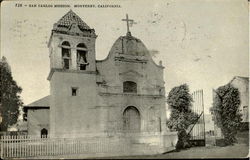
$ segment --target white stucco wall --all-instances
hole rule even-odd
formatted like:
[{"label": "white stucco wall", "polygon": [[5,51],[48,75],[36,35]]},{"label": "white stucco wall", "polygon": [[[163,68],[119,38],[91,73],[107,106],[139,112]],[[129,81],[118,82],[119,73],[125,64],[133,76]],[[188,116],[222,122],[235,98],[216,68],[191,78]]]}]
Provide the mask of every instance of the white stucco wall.
[{"label": "white stucco wall", "polygon": [[234,87],[238,89],[240,93],[240,102],[241,100],[240,107],[240,111],[242,115],[242,122],[249,122],[249,83],[248,79],[244,78],[236,77],[231,83]]},{"label": "white stucco wall", "polygon": [[41,134],[41,130],[44,128],[48,130],[48,134],[50,132],[49,123],[49,109],[43,109],[39,108],[41,109],[28,109],[27,117],[28,125],[28,133],[29,135],[33,135],[40,136]]}]

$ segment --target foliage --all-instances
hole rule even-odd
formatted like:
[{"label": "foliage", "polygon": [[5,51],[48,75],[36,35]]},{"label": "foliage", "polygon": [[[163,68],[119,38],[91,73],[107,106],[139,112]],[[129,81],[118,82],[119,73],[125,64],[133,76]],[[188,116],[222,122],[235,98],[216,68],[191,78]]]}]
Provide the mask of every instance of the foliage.
[{"label": "foliage", "polygon": [[167,98],[167,102],[171,110],[170,118],[167,122],[168,127],[177,131],[178,131],[178,140],[176,148],[178,149],[185,148],[189,145],[189,141],[190,137],[187,133],[186,131],[190,125],[195,123],[198,119],[198,115],[191,110],[193,100],[191,94],[189,93],[189,89],[187,84],[184,84],[173,88],[169,93],[168,97]]},{"label": "foliage", "polygon": [[13,79],[10,68],[7,62],[5,57],[3,57],[0,61],[0,116],[2,117],[2,121],[0,126],[0,130],[3,131],[7,131],[8,127],[16,123],[19,115],[19,107],[23,104],[21,100],[20,99],[20,94],[22,90]]},{"label": "foliage", "polygon": [[232,144],[236,142],[236,138],[237,130],[239,129],[241,121],[241,115],[239,111],[240,101],[240,97],[238,89],[233,87],[231,84],[227,84],[227,85],[219,87],[218,89],[214,91],[215,93],[213,104],[213,106],[210,110],[213,116],[216,125],[221,128],[222,133],[224,136],[225,141],[227,145]]}]

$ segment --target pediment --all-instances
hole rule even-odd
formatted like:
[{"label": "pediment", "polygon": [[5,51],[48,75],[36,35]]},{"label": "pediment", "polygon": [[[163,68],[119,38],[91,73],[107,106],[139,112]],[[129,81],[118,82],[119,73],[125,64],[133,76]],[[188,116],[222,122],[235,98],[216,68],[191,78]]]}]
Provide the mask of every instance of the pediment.
[{"label": "pediment", "polygon": [[76,23],[72,23],[72,24],[69,29],[70,32],[77,33],[82,33],[82,32],[79,27],[78,27]]},{"label": "pediment", "polygon": [[142,77],[144,76],[136,71],[132,70],[130,70],[120,73],[119,74],[119,75],[126,76],[133,76]]}]

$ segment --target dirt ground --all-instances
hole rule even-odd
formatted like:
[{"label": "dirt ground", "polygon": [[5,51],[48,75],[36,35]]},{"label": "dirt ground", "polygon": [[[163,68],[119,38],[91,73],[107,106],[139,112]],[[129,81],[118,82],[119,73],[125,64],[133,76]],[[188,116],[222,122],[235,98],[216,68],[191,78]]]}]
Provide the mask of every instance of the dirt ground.
[{"label": "dirt ground", "polygon": [[[243,132],[239,134],[238,133],[237,140],[238,138],[238,143],[231,146],[221,147],[212,145],[204,147],[194,147],[184,150],[177,152],[174,151],[167,153],[155,155],[150,155],[136,156],[121,156],[117,157],[89,158],[85,155],[71,155],[65,156],[62,158],[79,159],[179,159],[186,158],[184,159],[205,158],[245,158],[249,157],[249,133],[247,132]],[[40,157],[35,157],[38,158],[46,159],[48,158]],[[52,157],[55,158],[61,159],[62,157]]]},{"label": "dirt ground", "polygon": [[179,152],[172,152],[158,155],[144,156],[135,156],[117,157],[108,157],[103,159],[167,159],[172,158],[170,159],[181,158],[189,159],[198,158],[244,158],[249,157],[249,147],[245,144],[236,144],[232,146],[222,147],[213,146],[205,147],[194,147],[189,149],[183,150]]},{"label": "dirt ground", "polygon": [[238,143],[231,146],[222,147],[216,146],[197,147],[193,147],[189,149],[178,151],[180,152],[171,152],[163,154],[146,156],[135,156],[117,157],[113,157],[103,158],[106,159],[172,159],[183,158],[187,159],[200,158],[245,158],[249,157],[249,131],[245,132],[238,133],[237,137]]}]

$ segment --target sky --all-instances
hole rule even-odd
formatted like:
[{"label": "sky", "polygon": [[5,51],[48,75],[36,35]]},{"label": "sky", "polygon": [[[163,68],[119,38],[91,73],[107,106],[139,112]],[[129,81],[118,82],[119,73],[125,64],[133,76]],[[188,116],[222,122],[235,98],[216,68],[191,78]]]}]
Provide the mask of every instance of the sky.
[{"label": "sky", "polygon": [[[207,113],[212,104],[212,90],[227,83],[235,76],[249,76],[248,25],[248,4],[246,0],[166,0],[149,1],[151,0],[101,1],[84,1],[3,1],[1,4],[1,56],[5,56],[11,67],[13,77],[23,89],[21,96],[24,104],[28,104],[49,94],[49,82],[47,79],[49,72],[49,54],[47,46],[53,24],[55,23],[71,9],[78,15],[92,28],[94,28],[98,36],[96,42],[96,58],[99,60],[104,59],[108,54],[113,44],[118,37],[126,34],[126,23],[120,20],[125,18],[126,12],[136,23],[130,29],[132,35],[142,40],[142,41],[150,51],[156,51],[153,58],[157,64],[161,60],[165,66],[164,75],[166,92],[166,96],[173,87],[186,83],[189,85],[191,92],[199,89],[203,89],[205,110]],[[98,8],[98,4],[109,4],[120,5],[120,8]],[[77,8],[73,6],[78,4],[81,5],[91,4],[96,6],[96,8]],[[55,4],[69,5],[65,7],[48,7]],[[38,7],[38,4],[47,4],[47,7]]]}]

